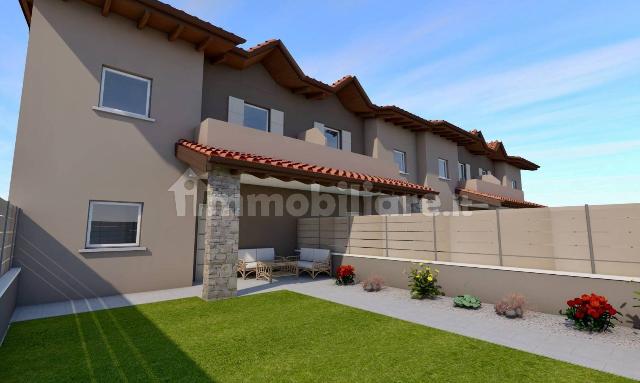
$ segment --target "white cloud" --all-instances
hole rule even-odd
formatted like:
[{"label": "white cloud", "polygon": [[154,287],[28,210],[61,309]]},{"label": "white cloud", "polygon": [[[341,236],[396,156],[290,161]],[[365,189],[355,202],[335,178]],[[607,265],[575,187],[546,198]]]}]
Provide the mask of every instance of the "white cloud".
[{"label": "white cloud", "polygon": [[640,73],[640,38],[594,49],[580,53],[536,63],[500,73],[486,75],[435,88],[410,92],[404,89],[404,95],[397,95],[396,104],[412,109],[427,104],[432,112],[436,111],[441,114],[461,107],[475,109],[486,113],[490,113],[543,101],[586,90],[616,80]]}]

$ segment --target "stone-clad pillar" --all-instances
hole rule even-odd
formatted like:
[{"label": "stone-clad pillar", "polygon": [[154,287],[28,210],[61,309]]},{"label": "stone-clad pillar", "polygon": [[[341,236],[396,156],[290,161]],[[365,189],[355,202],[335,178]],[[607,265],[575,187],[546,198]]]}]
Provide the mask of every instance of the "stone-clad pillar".
[{"label": "stone-clad pillar", "polygon": [[236,296],[237,290],[237,280],[235,267],[238,256],[239,229],[240,193],[240,176],[231,174],[229,170],[220,166],[211,170],[208,175],[206,220],[205,229],[205,246],[203,276],[203,287],[202,300],[216,300]]}]

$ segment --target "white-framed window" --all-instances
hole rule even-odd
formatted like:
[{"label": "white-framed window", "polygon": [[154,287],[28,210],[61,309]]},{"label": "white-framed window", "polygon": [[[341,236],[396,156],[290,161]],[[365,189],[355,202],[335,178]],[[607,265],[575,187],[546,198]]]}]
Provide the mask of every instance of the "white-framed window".
[{"label": "white-framed window", "polygon": [[448,162],[448,160],[439,158],[438,161],[438,174],[439,178],[447,180],[449,179]]},{"label": "white-framed window", "polygon": [[136,247],[140,245],[140,227],[143,203],[116,202],[102,201],[90,201],[86,237],[86,248],[127,247]]},{"label": "white-framed window", "polygon": [[244,126],[267,132],[269,131],[269,110],[264,108],[259,107],[248,103],[244,103],[244,119],[243,124]]},{"label": "white-framed window", "polygon": [[515,180],[511,180],[511,186],[513,189],[517,189],[517,181]]},{"label": "white-framed window", "polygon": [[102,74],[99,105],[101,109],[135,117],[149,118],[150,110],[150,101],[152,80],[150,79],[134,75],[103,66]]},{"label": "white-framed window", "polygon": [[400,171],[400,173],[407,174],[406,157],[406,153],[403,151],[397,150],[393,150],[394,160]]},{"label": "white-framed window", "polygon": [[341,131],[339,130],[330,128],[325,126],[324,130],[324,134],[326,139],[326,145],[333,148],[337,149],[341,149],[342,148],[341,137]]},{"label": "white-framed window", "polygon": [[490,171],[487,170],[482,168],[479,168],[479,179],[481,179],[483,175],[487,175],[490,174]]},{"label": "white-framed window", "polygon": [[462,163],[458,163],[458,176],[459,181],[463,181],[469,179],[468,169],[470,169],[469,165],[467,164]]}]

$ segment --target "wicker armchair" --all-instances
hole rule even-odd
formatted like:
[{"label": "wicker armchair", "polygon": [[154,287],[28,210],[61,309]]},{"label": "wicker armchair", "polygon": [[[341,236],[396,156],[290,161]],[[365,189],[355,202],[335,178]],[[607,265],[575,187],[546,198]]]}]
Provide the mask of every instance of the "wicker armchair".
[{"label": "wicker armchair", "polygon": [[255,274],[257,269],[257,249],[239,249],[238,258],[237,268],[237,272],[241,275],[243,279],[246,279],[251,273]]},{"label": "wicker armchair", "polygon": [[314,279],[318,274],[325,273],[331,277],[331,257],[330,250],[326,249],[322,249],[300,248],[297,262],[298,270],[298,274],[302,272],[306,272]]}]

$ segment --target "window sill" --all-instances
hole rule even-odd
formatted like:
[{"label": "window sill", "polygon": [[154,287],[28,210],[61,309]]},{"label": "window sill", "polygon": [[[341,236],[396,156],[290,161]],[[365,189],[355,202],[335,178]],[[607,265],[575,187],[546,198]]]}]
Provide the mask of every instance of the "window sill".
[{"label": "window sill", "polygon": [[407,176],[408,175],[410,174],[407,172],[399,171],[399,174]]},{"label": "window sill", "polygon": [[127,117],[141,120],[151,122],[155,122],[156,120],[155,119],[133,113],[105,107],[93,106],[92,109],[96,111],[108,113]]},{"label": "window sill", "polygon": [[79,253],[93,253],[114,252],[119,252],[142,251],[146,251],[148,247],[137,247],[133,246],[135,247],[107,247],[91,248],[87,248],[81,249],[80,248]]},{"label": "window sill", "polygon": [[450,178],[438,177],[439,180],[446,181],[451,181],[451,180]]}]

